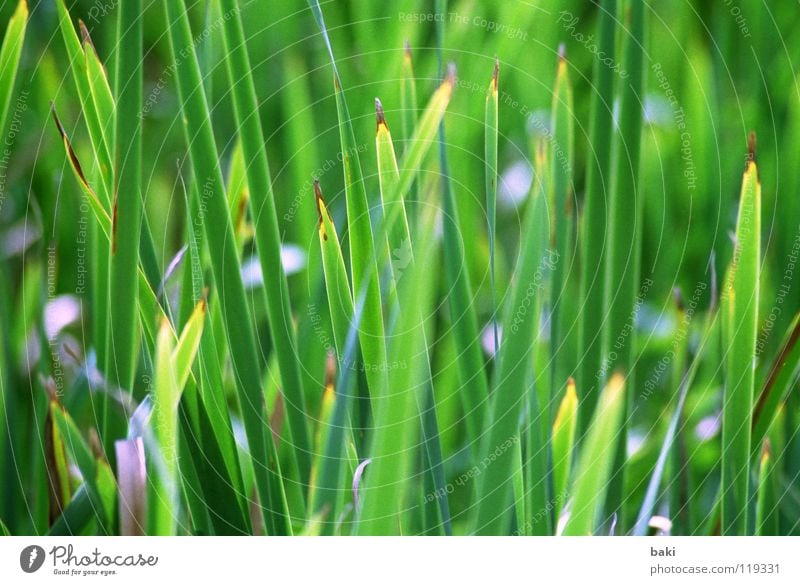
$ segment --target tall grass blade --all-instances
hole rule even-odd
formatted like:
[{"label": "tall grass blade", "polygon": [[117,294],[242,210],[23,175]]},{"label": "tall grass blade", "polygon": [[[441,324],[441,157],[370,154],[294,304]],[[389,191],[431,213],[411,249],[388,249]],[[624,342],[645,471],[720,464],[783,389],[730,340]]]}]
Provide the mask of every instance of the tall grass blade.
[{"label": "tall grass blade", "polygon": [[734,253],[726,278],[721,301],[725,355],[725,385],[723,411],[722,468],[722,534],[727,535],[745,535],[747,530],[750,476],[751,432],[754,394],[755,357],[758,328],[758,308],[760,283],[761,187],[755,160],[755,137],[751,135],[750,156],[743,176],[735,238]]},{"label": "tall grass blade", "polygon": [[[607,198],[611,164],[611,142],[608,138],[613,131],[614,70],[595,55],[592,82],[594,89],[591,96],[590,145],[586,167],[586,182],[581,239],[581,257],[582,261],[579,336],[579,355],[581,362],[576,373],[577,386],[580,402],[580,435],[587,430],[592,417],[602,381],[598,379],[602,358],[602,338],[605,302],[606,275],[604,257],[607,223]],[[598,52],[613,60],[615,53],[615,31],[617,0],[601,0],[598,12]]]},{"label": "tall grass blade", "polygon": [[[497,203],[498,153],[499,109],[498,91],[499,81],[499,59],[496,58],[493,75],[487,91],[485,108],[484,127],[484,148],[486,204],[486,209],[488,225],[490,273],[493,311],[497,308],[495,276],[496,215]],[[492,330],[495,349],[500,347],[497,318],[493,316],[492,323]]]},{"label": "tall grass blade", "polygon": [[172,58],[175,68],[178,91],[183,110],[185,138],[190,151],[193,175],[198,186],[199,208],[203,213],[201,222],[207,243],[212,269],[221,305],[221,314],[237,390],[260,502],[257,516],[264,518],[266,531],[272,535],[290,533],[281,472],[272,436],[262,416],[263,397],[255,334],[249,313],[237,253],[233,245],[235,240],[207,103],[187,14],[182,3],[165,1]]},{"label": "tall grass blade", "polygon": [[309,5],[326,44],[332,65],[340,135],[341,151],[344,168],[350,251],[350,260],[354,298],[362,289],[366,291],[362,327],[360,334],[361,346],[371,397],[376,398],[383,395],[387,382],[387,363],[386,342],[376,253],[370,217],[370,212],[358,150],[358,146],[333,51],[321,8],[317,0],[309,0]]},{"label": "tall grass blade", "polygon": [[574,166],[574,106],[565,50],[562,44],[559,54],[551,117],[553,126],[550,147],[551,181],[552,197],[553,235],[556,258],[551,284],[550,310],[551,376],[551,410],[560,399],[559,393],[565,388],[570,375],[569,352],[566,342],[568,329],[566,321],[569,298],[567,287],[571,257],[572,233],[570,218],[574,204],[573,170]]},{"label": "tall grass blade", "polygon": [[543,184],[534,182],[529,199],[511,296],[505,312],[503,335],[490,410],[486,420],[489,425],[480,447],[480,461],[491,461],[477,478],[477,511],[475,532],[482,535],[503,534],[507,532],[511,491],[512,447],[514,442],[519,441],[519,420],[526,397],[526,383],[532,362],[532,349],[538,328],[539,316],[530,310],[539,291],[538,285],[547,259],[547,243],[550,238],[546,196],[542,190]]},{"label": "tall grass blade", "polygon": [[[125,389],[132,387],[139,346],[137,311],[139,249],[143,212],[142,183],[142,119],[137,114],[142,106],[142,0],[128,0],[120,5],[117,26],[117,107],[120,115],[116,116],[114,164],[114,187],[112,208],[110,276],[109,289],[108,338],[105,374],[111,382]],[[105,427],[100,438],[105,439]]]},{"label": "tall grass blade", "polygon": [[255,227],[255,235],[266,293],[268,321],[279,368],[290,434],[300,473],[300,480],[306,483],[309,477],[311,452],[305,410],[305,400],[297,355],[297,346],[292,317],[288,286],[281,259],[281,248],[275,201],[266,152],[264,135],[261,125],[252,70],[245,40],[238,3],[233,0],[221,0],[220,5],[224,14],[231,14],[230,18],[224,19],[222,28],[227,57],[227,65],[244,159]]}]

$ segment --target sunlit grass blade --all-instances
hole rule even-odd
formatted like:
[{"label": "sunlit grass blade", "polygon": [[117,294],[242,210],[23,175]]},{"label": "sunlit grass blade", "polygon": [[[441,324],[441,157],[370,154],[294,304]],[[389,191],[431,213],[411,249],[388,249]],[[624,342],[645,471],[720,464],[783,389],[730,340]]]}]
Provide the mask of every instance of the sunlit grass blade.
[{"label": "sunlit grass blade", "polygon": [[[396,160],[393,141],[380,100],[375,98],[377,123],[376,144],[381,200],[385,216],[391,220],[386,232],[386,244],[391,255],[390,264],[392,275],[392,290],[402,278],[410,263],[414,261],[412,242],[405,202],[405,191],[400,192],[397,185],[401,178]],[[421,404],[421,414],[423,433],[423,460],[432,490],[445,495],[436,499],[437,510],[425,515],[429,523],[426,529],[438,531],[442,527],[447,534],[451,531],[448,501],[446,495],[446,483],[432,383],[426,385],[425,397]],[[409,152],[413,153],[431,143],[438,119],[433,118],[436,123],[429,121],[426,126],[420,124],[421,129],[430,128],[430,139],[415,132]],[[430,346],[423,330],[427,368],[426,377],[432,381],[433,375],[430,369]],[[424,120],[429,118],[430,107],[438,108],[435,98],[423,116]]]},{"label": "sunlit grass blade", "polygon": [[755,534],[759,536],[780,536],[779,528],[778,491],[775,463],[769,440],[765,440],[762,449],[758,477],[755,528]]},{"label": "sunlit grass blade", "polygon": [[183,4],[165,0],[172,60],[179,60],[175,68],[177,85],[184,118],[185,138],[191,154],[192,170],[198,189],[199,204],[204,211],[201,223],[207,242],[211,264],[221,306],[221,314],[233,369],[249,451],[253,459],[253,466],[260,503],[257,515],[263,517],[268,535],[284,534],[290,531],[280,468],[272,436],[263,418],[263,397],[255,334],[249,312],[237,253],[233,245],[235,241],[219,160],[188,17]]},{"label": "sunlit grass blade", "polygon": [[574,380],[568,379],[566,391],[554,420],[551,444],[552,458],[553,490],[555,505],[555,517],[558,518],[564,498],[559,496],[566,493],[574,455],[575,439],[578,416],[578,400]]},{"label": "sunlit grass blade", "polygon": [[410,481],[413,475],[412,461],[418,445],[420,424],[419,413],[425,396],[424,385],[429,384],[429,366],[426,348],[423,317],[428,315],[433,297],[433,285],[430,275],[435,266],[436,250],[432,236],[434,215],[429,207],[420,224],[421,238],[415,243],[414,260],[399,284],[398,297],[400,312],[391,340],[391,356],[407,356],[407,367],[394,370],[389,380],[388,392],[375,406],[375,428],[370,449],[371,462],[362,481],[359,516],[357,531],[359,535],[389,535],[400,534],[404,524],[403,511],[407,510]]},{"label": "sunlit grass blade", "polygon": [[599,403],[587,436],[584,441],[575,473],[571,499],[568,512],[569,516],[562,533],[567,536],[591,535],[596,531],[598,515],[603,505],[621,429],[625,423],[623,418],[625,411],[625,378],[621,373],[615,373],[610,379],[600,397]]},{"label": "sunlit grass blade", "polygon": [[693,360],[687,372],[677,380],[677,397],[668,428],[660,449],[658,457],[648,484],[644,499],[632,531],[634,536],[643,536],[647,534],[649,522],[654,513],[663,479],[670,455],[674,450],[675,437],[681,430],[679,426],[683,415],[685,402],[690,389],[694,383],[697,372],[701,366],[707,350],[719,333],[720,321],[716,312],[708,320],[704,328],[704,333]]},{"label": "sunlit grass blade", "polygon": [[562,45],[559,55],[551,116],[553,126],[550,147],[552,206],[551,211],[552,217],[554,249],[556,254],[551,284],[550,309],[551,377],[551,412],[560,399],[559,393],[566,387],[567,379],[571,374],[570,367],[571,356],[566,344],[568,326],[566,322],[568,302],[571,297],[566,290],[571,260],[572,231],[570,218],[574,204],[573,170],[574,166],[574,111],[572,91],[564,47]]},{"label": "sunlit grass blade", "polygon": [[154,496],[150,509],[151,521],[149,533],[153,535],[168,536],[175,533],[179,510],[178,443],[178,406],[182,389],[178,384],[173,357],[174,343],[166,324],[162,324],[157,340],[155,362],[154,397],[152,417],[153,431],[159,452],[150,454],[151,468],[155,473]]},{"label": "sunlit grass blade", "polygon": [[582,271],[581,275],[579,365],[576,375],[580,404],[580,435],[585,432],[592,417],[602,381],[597,379],[601,364],[603,320],[605,308],[604,298],[606,277],[604,261],[607,223],[607,198],[611,161],[611,137],[613,126],[613,94],[615,71],[599,58],[599,52],[613,60],[615,53],[615,29],[617,0],[602,0],[598,12],[598,53],[594,60],[592,84],[589,148],[586,166],[586,183],[581,238],[581,251]]},{"label": "sunlit grass blade", "polygon": [[364,311],[360,335],[362,352],[371,396],[375,399],[383,394],[387,381],[387,362],[386,343],[376,251],[370,217],[370,212],[358,150],[358,146],[331,44],[318,0],[309,0],[309,5],[327,46],[333,70],[333,78],[338,117],[342,157],[345,177],[345,190],[348,222],[351,272],[354,298],[358,297],[361,290],[365,290]]},{"label": "sunlit grass blade", "polygon": [[480,448],[480,461],[486,461],[487,456],[492,461],[477,478],[477,492],[476,497],[477,513],[474,531],[482,535],[505,534],[508,530],[510,517],[508,513],[511,494],[512,444],[519,439],[519,419],[526,397],[526,383],[532,362],[532,351],[540,317],[531,310],[536,295],[541,294],[539,284],[547,260],[547,246],[550,236],[546,196],[541,182],[534,182],[532,187],[520,240],[522,245],[518,256],[512,292],[505,310],[503,335],[490,410],[486,420],[489,427],[484,433]]},{"label": "sunlit grass blade", "polygon": [[[499,59],[496,58],[493,75],[487,91],[485,108],[484,127],[484,147],[486,212],[488,224],[489,250],[490,273],[493,311],[497,309],[495,278],[496,213],[497,205],[498,149],[499,113],[498,93],[499,77]],[[499,347],[498,318],[492,317],[492,329],[495,348]]]},{"label": "sunlit grass blade", "polygon": [[747,531],[750,476],[751,432],[754,397],[755,354],[758,329],[758,312],[761,254],[761,186],[755,161],[755,137],[750,135],[750,156],[743,176],[732,261],[727,274],[721,298],[722,325],[725,371],[725,385],[723,409],[722,470],[722,534],[727,535],[744,535]]},{"label": "sunlit grass blade", "polygon": [[28,8],[26,0],[20,0],[15,11],[8,22],[0,51],[0,131],[5,132],[8,114],[13,94],[28,21]]},{"label": "sunlit grass blade", "polygon": [[220,6],[223,12],[232,16],[222,21],[223,38],[226,47],[228,72],[241,142],[255,227],[255,236],[266,294],[269,328],[279,367],[290,438],[299,469],[301,482],[307,482],[310,472],[311,451],[305,412],[305,400],[297,355],[297,346],[286,277],[281,260],[280,236],[263,131],[261,125],[254,82],[238,4],[233,0],[221,0]]}]

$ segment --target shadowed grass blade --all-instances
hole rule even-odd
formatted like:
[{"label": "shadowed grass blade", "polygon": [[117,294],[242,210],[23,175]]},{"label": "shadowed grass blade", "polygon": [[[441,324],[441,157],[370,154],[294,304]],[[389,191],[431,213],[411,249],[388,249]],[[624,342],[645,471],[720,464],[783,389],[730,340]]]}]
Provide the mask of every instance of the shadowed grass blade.
[{"label": "shadowed grass blade", "polygon": [[800,313],[794,319],[787,332],[780,349],[764,381],[753,411],[753,426],[751,452],[754,457],[759,445],[761,445],[782,404],[784,404],[792,388],[796,388],[796,382],[800,373],[800,317]]},{"label": "shadowed grass blade", "polygon": [[[623,66],[628,75],[619,85],[619,118],[612,169],[607,238],[605,305],[607,317],[603,330],[601,373],[603,377],[619,367],[624,368],[627,377],[626,384],[632,388],[634,384],[633,352],[635,341],[635,318],[642,300],[639,295],[640,279],[641,239],[644,204],[644,195],[639,186],[645,79],[644,55],[645,51],[646,6],[644,0],[634,0],[628,7],[626,14],[626,26],[619,29],[624,39]],[[628,424],[620,429],[622,435],[608,493],[608,515],[617,513],[621,531],[627,530],[625,511],[622,505]]]},{"label": "shadowed grass blade", "polygon": [[[611,158],[611,140],[613,121],[613,103],[614,71],[597,54],[594,59],[590,131],[583,218],[581,256],[582,260],[579,358],[582,362],[577,371],[577,388],[581,405],[580,410],[580,436],[586,431],[594,410],[602,380],[598,380],[602,357],[601,339],[605,309],[604,297],[606,277],[604,259],[607,223],[607,197]],[[613,60],[615,53],[615,28],[617,0],[601,0],[598,15],[598,51]]]},{"label": "shadowed grass blade", "polygon": [[[142,194],[142,118],[137,115],[142,106],[142,0],[128,0],[120,5],[118,14],[117,63],[117,107],[120,115],[116,116],[116,146],[114,156],[114,188],[112,208],[110,278],[109,290],[110,294],[106,375],[111,382],[125,389],[132,387],[137,354],[139,350],[137,312],[139,247],[143,213]],[[103,425],[101,439],[105,439],[105,427]]]}]

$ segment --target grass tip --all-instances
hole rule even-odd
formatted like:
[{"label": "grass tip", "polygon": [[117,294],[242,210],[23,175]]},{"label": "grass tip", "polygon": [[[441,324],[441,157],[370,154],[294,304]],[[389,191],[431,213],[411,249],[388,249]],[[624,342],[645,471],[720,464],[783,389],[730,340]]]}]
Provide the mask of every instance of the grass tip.
[{"label": "grass tip", "polygon": [[769,461],[771,459],[772,453],[771,443],[769,438],[765,438],[763,442],[761,456],[761,460],[762,464]]},{"label": "grass tip", "polygon": [[382,125],[388,129],[388,126],[386,122],[384,111],[382,104],[379,98],[377,96],[375,99],[376,119],[377,129],[380,129],[381,125]]}]

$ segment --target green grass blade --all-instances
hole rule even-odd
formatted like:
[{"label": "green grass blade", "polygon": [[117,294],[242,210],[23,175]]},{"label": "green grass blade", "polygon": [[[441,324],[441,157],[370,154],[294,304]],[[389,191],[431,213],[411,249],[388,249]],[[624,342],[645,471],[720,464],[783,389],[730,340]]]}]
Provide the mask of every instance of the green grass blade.
[{"label": "green grass blade", "polygon": [[[607,240],[605,304],[607,318],[603,327],[601,375],[605,376],[619,367],[624,368],[627,377],[626,384],[633,388],[635,372],[633,353],[636,335],[634,320],[636,315],[640,283],[641,240],[644,206],[644,196],[639,184],[643,114],[645,69],[644,65],[646,14],[647,8],[642,0],[634,0],[628,8],[625,28],[620,29],[624,37],[623,66],[628,75],[619,85],[619,118],[612,169]],[[625,476],[625,447],[627,443],[627,424],[621,428],[622,435],[607,500],[609,515],[617,513],[621,531],[628,530],[622,495]]]},{"label": "green grass blade", "polygon": [[625,378],[617,372],[611,378],[602,394],[586,439],[581,450],[579,461],[576,468],[572,499],[569,508],[569,517],[564,528],[563,534],[569,536],[594,534],[598,514],[602,507],[621,429],[625,422],[623,418],[625,411]]},{"label": "green grass blade", "polygon": [[546,196],[542,190],[543,184],[536,181],[532,187],[521,237],[521,246],[515,272],[516,277],[506,311],[495,386],[488,419],[489,427],[480,446],[481,461],[492,460],[477,478],[477,512],[475,532],[482,535],[504,534],[508,533],[509,509],[511,492],[512,444],[519,439],[519,419],[525,400],[526,383],[532,362],[532,349],[538,328],[539,316],[530,310],[536,295],[540,293],[538,286],[547,256],[547,243],[550,237]]},{"label": "green grass blade", "polygon": [[358,151],[358,146],[329,37],[318,0],[309,0],[309,5],[325,41],[333,68],[335,93],[339,123],[340,138],[345,177],[345,184],[353,290],[356,297],[363,288],[366,292],[361,334],[361,344],[371,395],[374,399],[382,395],[387,383],[387,353],[377,261],[369,207]]},{"label": "green grass blade", "polygon": [[154,399],[152,417],[154,436],[160,451],[149,456],[156,476],[155,489],[150,512],[152,520],[150,534],[161,536],[174,535],[179,511],[179,482],[177,461],[178,457],[178,406],[182,389],[178,384],[173,357],[174,343],[167,324],[163,322],[157,340],[155,362]]},{"label": "green grass blade", "polygon": [[782,343],[779,351],[762,385],[753,413],[753,424],[751,454],[755,457],[759,445],[761,445],[782,404],[786,401],[800,374],[800,318],[799,313],[792,322]]},{"label": "green grass blade", "polygon": [[0,131],[5,131],[8,114],[13,93],[27,26],[28,14],[27,0],[20,0],[15,11],[8,22],[0,51]]},{"label": "green grass blade", "polygon": [[632,531],[634,536],[646,536],[650,520],[653,515],[662,481],[670,455],[674,450],[675,437],[679,432],[685,403],[688,393],[694,382],[698,370],[703,363],[703,359],[709,346],[719,334],[719,320],[716,313],[707,322],[704,334],[691,365],[685,375],[678,380],[678,397],[658,457],[648,484],[644,499]]},{"label": "green grass blade", "polygon": [[400,535],[403,518],[402,512],[408,508],[407,498],[413,473],[412,459],[418,445],[420,423],[419,414],[424,396],[423,385],[429,383],[429,366],[425,344],[423,316],[427,315],[433,298],[433,288],[430,276],[435,264],[435,248],[432,239],[434,213],[427,213],[421,223],[421,239],[415,243],[415,259],[399,284],[398,299],[400,306],[400,314],[392,336],[390,348],[393,356],[408,356],[408,367],[395,370],[389,380],[388,392],[375,406],[375,428],[371,448],[371,463],[367,469],[361,490],[361,508],[356,532],[361,535]]},{"label": "green grass blade", "polygon": [[755,533],[758,536],[779,536],[778,487],[775,466],[769,440],[765,440],[763,444],[759,470],[757,493]]},{"label": "green grass blade", "polygon": [[722,534],[727,535],[745,535],[747,530],[750,470],[752,413],[754,398],[754,379],[755,357],[758,326],[758,307],[760,280],[761,188],[754,156],[754,137],[751,136],[751,156],[743,176],[735,239],[734,255],[726,278],[721,301],[725,355],[725,386],[723,410],[722,469]]},{"label": "green grass blade", "polygon": [[117,106],[122,115],[117,116],[115,134],[117,141],[115,153],[114,199],[112,210],[110,278],[109,294],[113,301],[109,305],[109,313],[106,375],[111,382],[125,389],[132,387],[138,349],[137,312],[139,245],[143,213],[141,172],[142,140],[142,120],[136,114],[142,107],[142,37],[141,0],[133,0],[121,4],[118,16],[117,69],[118,91]]},{"label": "green grass blade", "polygon": [[[591,98],[590,151],[587,162],[585,198],[583,216],[581,256],[582,260],[581,289],[580,349],[579,354],[581,364],[577,371],[577,388],[581,405],[580,433],[585,432],[593,414],[601,382],[598,378],[602,357],[601,337],[603,328],[605,281],[604,257],[607,223],[607,182],[610,176],[611,156],[611,141],[607,138],[613,134],[613,92],[615,71],[595,55],[592,81],[594,88]],[[598,51],[612,60],[615,54],[615,28],[617,0],[601,0],[598,13]]]},{"label": "green grass blade", "polygon": [[568,330],[566,321],[569,298],[567,283],[571,260],[570,250],[572,237],[570,217],[574,203],[573,169],[574,165],[574,111],[572,89],[568,73],[568,64],[562,46],[559,58],[551,112],[553,126],[550,147],[551,180],[552,198],[553,235],[556,258],[551,284],[550,312],[551,374],[551,409],[560,401],[559,394],[566,385],[570,375],[569,352],[566,342]]},{"label": "green grass blade", "polygon": [[279,368],[286,408],[290,439],[293,443],[302,482],[307,482],[310,472],[310,458],[311,452],[305,410],[305,400],[297,355],[297,343],[292,318],[288,287],[281,259],[280,239],[275,202],[266,152],[264,136],[260,121],[254,82],[238,4],[233,0],[221,0],[222,13],[232,15],[223,21],[222,27],[226,50],[228,70],[245,165],[255,227],[255,235],[266,293],[268,321]]},{"label": "green grass blade", "polygon": [[89,447],[69,414],[63,408],[59,407],[52,410],[54,420],[63,438],[67,452],[80,471],[97,519],[101,526],[101,530],[105,530],[106,534],[110,534],[111,518],[106,515],[98,479],[98,465]]},{"label": "green grass blade", "polygon": [[554,420],[552,436],[552,445],[553,489],[555,505],[555,518],[559,517],[561,506],[564,499],[561,495],[567,493],[568,482],[571,470],[574,452],[576,430],[578,417],[578,401],[574,382],[571,378],[567,384],[566,392]]},{"label": "green grass blade", "polygon": [[[499,59],[496,59],[493,75],[486,96],[484,127],[484,147],[486,206],[488,225],[490,273],[493,310],[497,309],[495,278],[495,254],[498,160],[498,134],[499,128],[498,113]],[[494,343],[494,347],[499,348],[499,339],[497,318],[493,318],[492,323]]]},{"label": "green grass blade", "polygon": [[184,5],[166,0],[166,8],[171,51],[177,83],[184,119],[185,138],[190,150],[193,174],[199,187],[200,207],[203,213],[202,226],[205,234],[221,307],[221,312],[245,429],[252,458],[260,504],[258,514],[266,519],[265,527],[270,535],[284,534],[290,531],[280,468],[271,432],[267,429],[262,416],[263,397],[255,334],[249,312],[237,253],[232,244],[235,240],[207,103],[188,17]]}]

